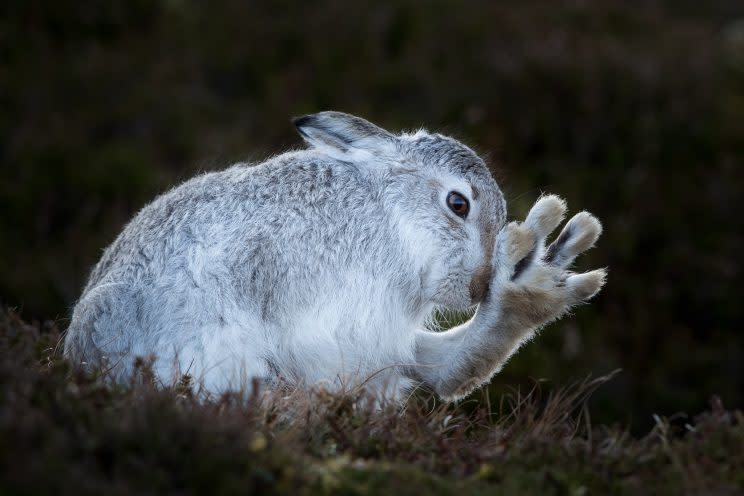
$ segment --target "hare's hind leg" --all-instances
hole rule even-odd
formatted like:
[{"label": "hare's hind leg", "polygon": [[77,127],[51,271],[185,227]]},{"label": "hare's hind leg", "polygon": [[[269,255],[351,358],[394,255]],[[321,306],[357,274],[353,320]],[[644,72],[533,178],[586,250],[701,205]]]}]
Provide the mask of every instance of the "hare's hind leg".
[{"label": "hare's hind leg", "polygon": [[131,360],[127,360],[132,338],[138,331],[137,323],[131,314],[134,303],[130,293],[120,285],[112,285],[97,286],[87,292],[76,305],[72,316],[71,323],[66,332],[64,344],[64,355],[75,365],[80,365],[89,369],[99,369],[106,373],[111,373],[119,379],[131,373]]}]

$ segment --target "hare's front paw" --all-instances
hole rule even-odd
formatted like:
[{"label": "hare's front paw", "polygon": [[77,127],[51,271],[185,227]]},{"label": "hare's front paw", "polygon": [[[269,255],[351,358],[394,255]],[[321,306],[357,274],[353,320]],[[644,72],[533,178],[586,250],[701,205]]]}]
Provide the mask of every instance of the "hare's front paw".
[{"label": "hare's front paw", "polygon": [[579,274],[567,270],[576,256],[593,246],[601,233],[601,223],[588,212],[580,212],[570,219],[553,243],[545,248],[545,239],[562,221],[566,208],[565,202],[554,194],[541,198],[536,202],[524,222],[511,222],[498,235],[495,265],[494,298],[498,298],[498,304],[502,318],[517,327],[525,329],[539,327],[559,317],[573,306],[589,299],[600,290],[605,281],[606,271],[601,269]]}]

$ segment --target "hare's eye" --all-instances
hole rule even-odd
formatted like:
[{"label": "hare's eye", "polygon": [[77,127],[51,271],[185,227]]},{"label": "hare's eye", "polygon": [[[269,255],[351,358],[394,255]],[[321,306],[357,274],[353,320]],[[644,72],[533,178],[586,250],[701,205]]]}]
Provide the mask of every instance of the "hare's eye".
[{"label": "hare's eye", "polygon": [[452,191],[447,195],[446,201],[448,206],[455,214],[464,219],[467,215],[469,211],[469,203],[467,199],[462,195],[458,192]]}]

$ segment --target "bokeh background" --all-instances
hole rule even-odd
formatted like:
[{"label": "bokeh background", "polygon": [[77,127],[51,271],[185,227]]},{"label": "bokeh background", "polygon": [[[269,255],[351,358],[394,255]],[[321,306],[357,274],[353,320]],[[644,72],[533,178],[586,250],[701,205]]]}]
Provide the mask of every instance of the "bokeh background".
[{"label": "bokeh background", "polygon": [[564,195],[572,211],[586,209],[600,216],[606,229],[598,247],[580,261],[579,268],[610,267],[609,286],[592,304],[548,328],[513,359],[492,384],[489,396],[545,378],[545,388],[620,368],[624,371],[598,391],[591,403],[593,419],[645,429],[653,413],[700,412],[714,393],[729,407],[744,407],[744,330],[742,326],[744,158],[744,1],[578,1],[535,0],[442,2],[248,1],[111,0],[106,2],[7,0],[0,7],[0,301],[30,319],[58,319],[63,326],[93,264],[131,216],[155,195],[199,172],[219,168],[239,160],[256,160],[300,145],[289,117],[330,108],[356,113],[393,130],[424,127],[456,135],[487,157],[507,196],[512,217],[523,216],[541,191]]}]

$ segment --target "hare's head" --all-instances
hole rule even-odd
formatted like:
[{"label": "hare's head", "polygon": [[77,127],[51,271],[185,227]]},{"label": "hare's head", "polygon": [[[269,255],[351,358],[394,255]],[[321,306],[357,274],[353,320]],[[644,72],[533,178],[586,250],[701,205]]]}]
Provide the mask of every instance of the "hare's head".
[{"label": "hare's head", "polygon": [[414,133],[395,135],[361,118],[338,112],[322,112],[293,120],[300,133],[309,145],[334,157],[368,169],[378,177],[383,190],[384,204],[398,233],[403,252],[409,255],[419,278],[424,298],[435,304],[454,309],[463,309],[482,300],[486,293],[491,276],[492,258],[496,235],[505,223],[506,207],[503,195],[484,162],[469,148],[455,139],[421,130]]}]

